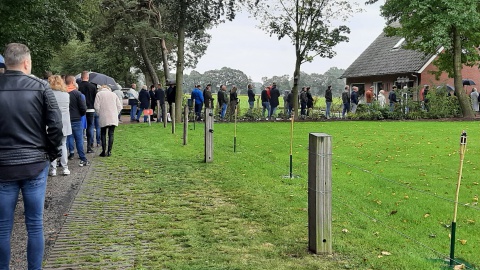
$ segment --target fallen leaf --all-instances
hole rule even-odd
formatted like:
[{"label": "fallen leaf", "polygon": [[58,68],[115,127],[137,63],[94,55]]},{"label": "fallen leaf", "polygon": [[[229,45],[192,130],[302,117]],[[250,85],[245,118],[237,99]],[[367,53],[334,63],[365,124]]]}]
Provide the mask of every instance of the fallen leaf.
[{"label": "fallen leaf", "polygon": [[381,255],[376,256],[379,258],[380,258],[384,257]]},{"label": "fallen leaf", "polygon": [[381,254],[382,255],[386,256],[390,256],[391,254],[391,253],[386,251],[382,251]]},{"label": "fallen leaf", "polygon": [[399,211],[395,210],[392,210],[394,211],[391,211],[390,215],[393,215],[397,213]]},{"label": "fallen leaf", "polygon": [[462,265],[455,265],[453,269],[456,270],[466,269],[465,264],[460,264]]},{"label": "fallen leaf", "polygon": [[407,199],[410,197],[407,195],[405,195],[404,198]]},{"label": "fallen leaf", "polygon": [[430,216],[429,212],[428,214],[427,212],[424,216],[424,218],[426,218]]},{"label": "fallen leaf", "polygon": [[348,229],[344,229],[346,228],[342,229],[343,234],[344,233],[348,233],[349,232]]},{"label": "fallen leaf", "polygon": [[459,242],[463,245],[465,245],[467,241],[468,240],[461,239],[463,240],[459,240]]},{"label": "fallen leaf", "polygon": [[469,220],[471,219],[467,220],[467,223],[470,224],[474,224],[475,222],[475,220]]}]

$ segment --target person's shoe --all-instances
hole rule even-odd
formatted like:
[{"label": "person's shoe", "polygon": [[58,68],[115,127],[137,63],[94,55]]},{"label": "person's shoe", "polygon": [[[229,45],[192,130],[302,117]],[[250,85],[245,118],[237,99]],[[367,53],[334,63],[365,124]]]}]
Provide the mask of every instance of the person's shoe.
[{"label": "person's shoe", "polygon": [[111,156],[111,152],[107,152],[106,156],[109,157]]},{"label": "person's shoe", "polygon": [[63,171],[63,175],[70,175],[70,172],[68,168],[66,166]]},{"label": "person's shoe", "polygon": [[141,121],[138,119],[134,121],[139,122]]},{"label": "person's shoe", "polygon": [[100,147],[102,145],[97,143],[97,146],[95,147]]},{"label": "person's shoe", "polygon": [[101,157],[105,157],[106,155],[104,151],[103,151],[98,155]]},{"label": "person's shoe", "polygon": [[86,166],[90,165],[90,162],[87,160],[83,160],[85,161],[81,160],[79,164],[80,167]]},{"label": "person's shoe", "polygon": [[57,175],[56,171],[57,170],[52,168],[49,173],[50,176],[56,176]]},{"label": "person's shoe", "polygon": [[68,156],[69,161],[70,160],[73,160],[74,156],[74,153],[70,153]]},{"label": "person's shoe", "polygon": [[87,153],[93,153],[95,152],[91,149],[87,149]]}]

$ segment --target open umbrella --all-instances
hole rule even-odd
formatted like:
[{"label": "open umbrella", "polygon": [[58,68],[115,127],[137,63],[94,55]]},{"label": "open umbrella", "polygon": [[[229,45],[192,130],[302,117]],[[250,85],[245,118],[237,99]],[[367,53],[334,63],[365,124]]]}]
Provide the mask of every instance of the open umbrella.
[{"label": "open umbrella", "polygon": [[476,84],[473,80],[469,79],[463,79],[462,81],[464,86],[467,85],[476,85]]},{"label": "open umbrella", "polygon": [[99,85],[107,85],[111,88],[117,88],[117,84],[113,78],[104,74],[95,72],[90,72],[89,75],[89,82]]},{"label": "open umbrella", "polygon": [[5,64],[4,63],[4,59],[2,55],[0,55],[0,68],[6,68]]}]

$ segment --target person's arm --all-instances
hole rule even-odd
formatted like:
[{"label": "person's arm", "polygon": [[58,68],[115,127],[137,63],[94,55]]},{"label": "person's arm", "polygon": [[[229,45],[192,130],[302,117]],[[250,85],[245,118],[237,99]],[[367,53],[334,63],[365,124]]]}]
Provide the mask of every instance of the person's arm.
[{"label": "person's arm", "polygon": [[86,112],[87,108],[85,99],[83,99],[81,94],[78,91],[76,96],[77,102],[77,106],[79,109],[80,115],[83,116],[87,113]]},{"label": "person's arm", "polygon": [[[94,108],[97,113],[100,111],[100,99],[98,96],[95,100],[94,104]],[[118,100],[118,97],[115,93],[115,95],[117,98]]]},{"label": "person's arm", "polygon": [[53,92],[49,87],[43,92],[44,110],[44,119],[47,127],[46,132],[46,136],[47,140],[46,145],[46,149],[50,159],[51,160],[61,156],[61,152],[59,152],[58,148],[61,144],[63,136],[62,128],[63,128],[61,112]]},{"label": "person's arm", "polygon": [[199,92],[199,97],[201,101],[201,103],[204,103],[204,99],[205,100],[203,95],[199,90],[200,94]]},{"label": "person's arm", "polygon": [[116,105],[118,114],[120,114],[123,108],[123,104],[122,103],[118,97],[117,95],[116,100]]}]

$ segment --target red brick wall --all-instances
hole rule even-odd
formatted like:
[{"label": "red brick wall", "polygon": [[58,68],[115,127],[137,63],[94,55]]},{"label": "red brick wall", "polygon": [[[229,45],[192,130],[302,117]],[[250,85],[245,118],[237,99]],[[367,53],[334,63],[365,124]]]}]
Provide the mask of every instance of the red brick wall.
[{"label": "red brick wall", "polygon": [[[447,84],[453,87],[454,86],[454,82],[453,78],[449,78],[447,73],[443,72],[439,79],[440,80],[436,80],[435,76],[428,71],[437,71],[438,69],[431,63],[424,71],[421,75],[420,85],[426,85],[424,84],[433,85]],[[466,79],[470,79],[474,81],[478,86],[466,86],[463,88],[467,91],[468,95],[473,87],[480,88],[480,73],[479,66],[467,67],[469,66],[464,66],[462,72],[462,78]]]}]

